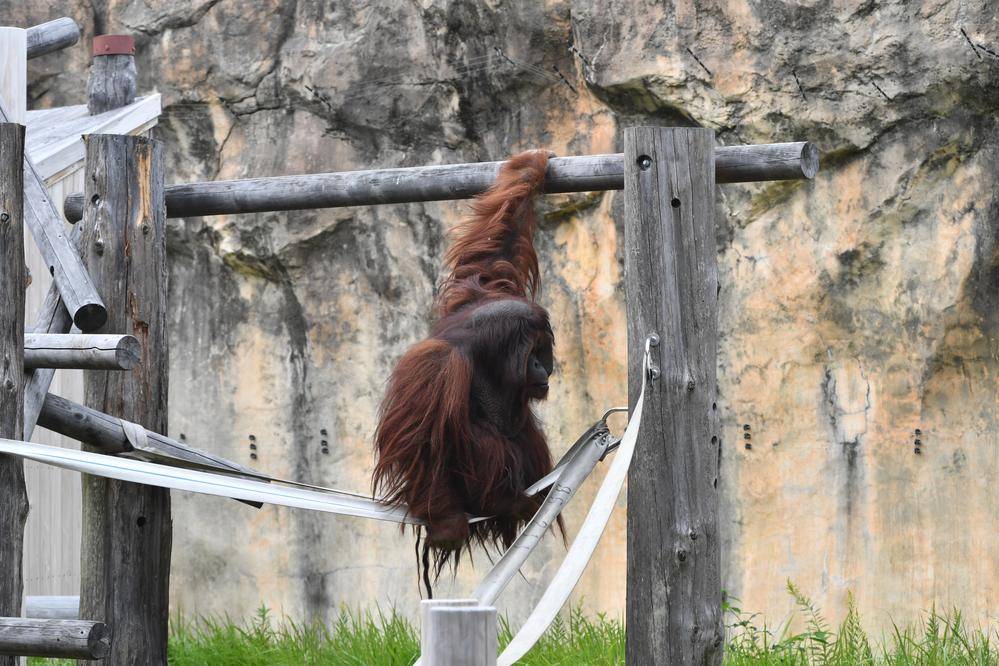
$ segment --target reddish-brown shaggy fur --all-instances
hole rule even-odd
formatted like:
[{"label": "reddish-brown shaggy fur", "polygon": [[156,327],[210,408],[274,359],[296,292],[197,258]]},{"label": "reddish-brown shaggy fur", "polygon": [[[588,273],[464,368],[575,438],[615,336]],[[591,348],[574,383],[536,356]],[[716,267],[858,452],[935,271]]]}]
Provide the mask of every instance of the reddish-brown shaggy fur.
[{"label": "reddish-brown shaggy fur", "polygon": [[[411,515],[427,521],[427,540],[424,546],[424,580],[428,583],[428,550],[434,554],[436,574],[471,541],[510,546],[522,524],[534,514],[542,498],[526,498],[524,490],[552,469],[550,451],[529,403],[547,396],[547,384],[529,383],[527,365],[533,354],[551,374],[553,337],[546,311],[535,302],[540,272],[533,242],[536,221],[532,200],[544,181],[548,157],[543,151],[519,153],[503,165],[493,186],[473,202],[472,216],[458,227],[445,259],[450,271],[436,299],[430,336],[407,351],[392,374],[382,406],[376,437],[377,459],[373,484],[391,502],[408,505]],[[469,525],[469,515],[491,518]]]}]

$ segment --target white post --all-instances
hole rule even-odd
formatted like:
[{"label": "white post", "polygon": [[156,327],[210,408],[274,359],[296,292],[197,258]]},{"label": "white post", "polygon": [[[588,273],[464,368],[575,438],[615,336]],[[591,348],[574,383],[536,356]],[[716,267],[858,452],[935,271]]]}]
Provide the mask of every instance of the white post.
[{"label": "white post", "polygon": [[422,627],[421,632],[422,666],[496,666],[497,656],[497,610],[490,606],[478,606],[474,600],[442,600],[421,602]]},{"label": "white post", "polygon": [[430,622],[429,617],[429,613],[432,608],[443,607],[461,607],[478,606],[478,600],[471,598],[465,599],[435,599],[421,600],[420,609],[421,631],[421,645],[426,645],[428,640],[427,628]]},{"label": "white post", "polygon": [[12,27],[0,27],[0,93],[8,111],[8,121],[22,125],[26,125],[26,112],[27,38],[25,29]]}]

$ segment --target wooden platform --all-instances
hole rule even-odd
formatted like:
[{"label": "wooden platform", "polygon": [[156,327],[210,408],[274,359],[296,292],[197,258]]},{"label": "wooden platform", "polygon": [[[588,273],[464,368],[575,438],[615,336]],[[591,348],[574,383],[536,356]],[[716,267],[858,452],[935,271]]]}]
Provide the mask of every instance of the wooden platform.
[{"label": "wooden platform", "polygon": [[155,125],[161,112],[161,95],[157,93],[136,99],[131,105],[93,116],[88,115],[86,104],[31,111],[27,111],[26,136],[26,150],[48,185],[80,167],[84,158],[84,147],[81,136],[92,133],[139,134]]}]

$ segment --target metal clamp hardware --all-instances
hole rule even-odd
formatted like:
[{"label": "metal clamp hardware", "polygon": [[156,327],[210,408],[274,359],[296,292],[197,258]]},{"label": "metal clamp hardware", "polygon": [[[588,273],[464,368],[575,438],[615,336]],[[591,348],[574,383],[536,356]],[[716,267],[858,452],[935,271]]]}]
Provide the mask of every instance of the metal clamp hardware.
[{"label": "metal clamp hardware", "polygon": [[[599,459],[601,463],[608,455],[619,447],[621,442],[621,438],[615,438],[607,446],[603,453]],[[607,437],[609,438],[609,434]]]}]

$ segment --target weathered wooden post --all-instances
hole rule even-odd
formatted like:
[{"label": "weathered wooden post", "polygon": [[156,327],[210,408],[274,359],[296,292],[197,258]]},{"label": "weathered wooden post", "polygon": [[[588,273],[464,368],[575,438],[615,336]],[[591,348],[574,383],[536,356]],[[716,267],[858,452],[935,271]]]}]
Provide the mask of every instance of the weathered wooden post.
[{"label": "weathered wooden post", "polygon": [[[167,289],[165,246],[164,162],[162,144],[148,138],[117,135],[91,135],[86,138],[86,204],[83,226],[82,256],[105,301],[108,311],[107,331],[135,336],[140,342],[144,355],[132,372],[91,371],[85,372],[85,402],[89,407],[138,423],[157,433],[167,433],[167,390],[168,368],[166,325]],[[109,659],[118,664],[166,664],[169,574],[171,550],[171,514],[169,490],[86,476],[83,485],[83,533],[80,616],[104,618],[115,634]]]},{"label": "weathered wooden post", "polygon": [[[13,123],[1,123],[0,128],[0,437],[18,440],[22,438],[23,420],[23,357],[25,286],[23,198],[23,172],[24,126]],[[24,528],[28,512],[28,502],[25,485],[23,461],[16,457],[0,456],[0,616],[19,617],[23,587],[23,550]],[[0,665],[7,666],[16,663],[13,658],[0,656]]]},{"label": "weathered wooden post", "polygon": [[128,35],[100,35],[93,39],[93,57],[88,84],[88,110],[91,115],[102,113],[131,103],[136,96],[136,70],[134,58],[134,38]]},{"label": "weathered wooden post", "polygon": [[643,422],[628,480],[627,662],[631,664],[718,664],[721,660],[723,644],[717,490],[718,463],[716,397],[717,273],[714,233],[715,190],[714,131],[705,129],[640,127],[625,129],[625,262],[629,352],[629,393],[632,404],[639,394],[644,340],[652,333],[661,338],[653,359],[659,361],[661,376],[647,391]]}]

